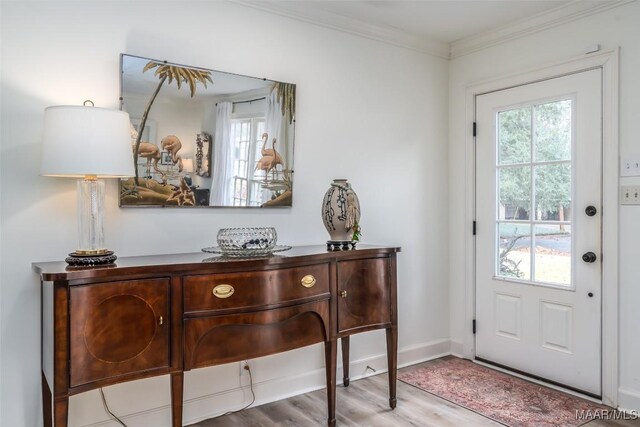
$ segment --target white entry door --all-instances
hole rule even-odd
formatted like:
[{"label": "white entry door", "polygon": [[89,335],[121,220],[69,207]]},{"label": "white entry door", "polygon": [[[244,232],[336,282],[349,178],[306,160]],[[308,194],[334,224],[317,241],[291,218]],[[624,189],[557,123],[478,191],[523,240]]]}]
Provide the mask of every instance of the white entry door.
[{"label": "white entry door", "polygon": [[601,71],[596,69],[476,96],[476,222],[476,358],[597,396],[601,395],[601,258],[602,127]]}]

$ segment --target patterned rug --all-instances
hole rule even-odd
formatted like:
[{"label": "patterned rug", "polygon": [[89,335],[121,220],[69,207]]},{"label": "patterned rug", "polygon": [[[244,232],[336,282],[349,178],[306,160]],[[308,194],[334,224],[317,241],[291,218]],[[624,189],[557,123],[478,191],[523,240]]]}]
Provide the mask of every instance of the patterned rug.
[{"label": "patterned rug", "polygon": [[402,381],[510,427],[575,427],[590,421],[590,417],[578,417],[577,414],[586,414],[592,417],[594,412],[611,409],[568,394],[545,387],[482,366],[463,359],[452,358],[439,361],[407,373],[399,373],[398,379]]}]

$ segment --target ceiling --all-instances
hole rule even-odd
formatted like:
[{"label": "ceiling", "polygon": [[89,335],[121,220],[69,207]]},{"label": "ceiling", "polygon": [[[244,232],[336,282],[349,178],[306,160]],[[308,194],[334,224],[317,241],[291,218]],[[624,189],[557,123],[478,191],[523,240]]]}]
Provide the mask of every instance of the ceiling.
[{"label": "ceiling", "polygon": [[487,44],[487,38],[526,33],[534,29],[555,25],[626,3],[631,0],[303,0],[231,0],[243,5],[295,19],[376,39],[446,57],[455,56],[456,45],[461,45],[460,50],[472,50],[472,45],[482,42]]}]

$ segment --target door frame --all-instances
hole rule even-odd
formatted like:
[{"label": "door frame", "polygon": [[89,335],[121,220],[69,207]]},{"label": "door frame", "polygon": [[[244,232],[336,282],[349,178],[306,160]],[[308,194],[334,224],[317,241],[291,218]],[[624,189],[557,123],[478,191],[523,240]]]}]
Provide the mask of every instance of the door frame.
[{"label": "door frame", "polygon": [[619,213],[618,209],[619,161],[619,100],[619,48],[580,56],[518,73],[470,84],[465,89],[465,125],[468,130],[465,134],[465,227],[470,231],[465,233],[463,258],[465,270],[464,289],[464,303],[465,323],[462,347],[463,357],[473,360],[475,356],[475,339],[471,326],[475,316],[475,237],[471,231],[475,216],[475,138],[472,131],[475,118],[475,98],[479,95],[593,69],[602,69],[602,151],[603,155],[602,166],[602,313],[602,400],[604,404],[617,407],[618,401],[618,327],[618,269],[618,233]]}]

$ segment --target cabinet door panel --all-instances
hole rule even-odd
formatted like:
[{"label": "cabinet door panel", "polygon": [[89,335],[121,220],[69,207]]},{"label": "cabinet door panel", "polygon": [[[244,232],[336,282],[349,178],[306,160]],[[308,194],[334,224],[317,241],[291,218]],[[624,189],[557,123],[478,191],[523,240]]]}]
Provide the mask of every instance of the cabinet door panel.
[{"label": "cabinet door panel", "polygon": [[105,283],[71,287],[70,322],[71,377],[69,382],[72,387],[107,378],[138,372],[169,367],[169,279],[164,279],[141,280]]},{"label": "cabinet door panel", "polygon": [[388,258],[367,259],[343,261],[338,263],[338,332],[341,333],[390,324],[391,320],[389,262]]}]

